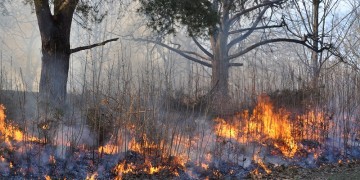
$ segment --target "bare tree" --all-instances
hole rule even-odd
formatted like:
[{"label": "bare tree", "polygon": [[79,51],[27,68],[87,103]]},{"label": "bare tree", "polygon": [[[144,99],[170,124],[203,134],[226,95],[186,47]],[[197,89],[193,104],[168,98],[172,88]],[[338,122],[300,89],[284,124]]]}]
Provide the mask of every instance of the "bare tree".
[{"label": "bare tree", "polygon": [[[177,53],[187,59],[212,69],[211,84],[212,89],[209,94],[211,102],[215,109],[219,110],[228,104],[229,96],[229,70],[231,67],[242,66],[242,63],[235,62],[237,58],[260,46],[271,43],[282,42],[288,42],[300,44],[318,53],[330,48],[330,44],[321,48],[314,47],[312,42],[306,37],[299,37],[289,38],[285,36],[277,36],[270,38],[264,34],[274,29],[288,26],[284,19],[276,13],[278,9],[285,5],[286,1],[281,0],[263,1],[257,1],[247,0],[243,1],[233,0],[219,0],[209,1],[205,0],[194,3],[187,1],[180,2],[171,1],[173,4],[155,0],[151,1],[142,1],[142,8],[139,10],[149,16],[149,25],[155,29],[167,33],[173,33],[176,29],[176,25],[182,25],[188,28],[189,34],[201,53],[194,51],[187,51],[173,45],[167,44],[158,40],[146,39],[135,39],[158,44]],[[259,41],[255,42],[248,42],[252,36],[260,36]],[[175,8],[170,10],[161,10],[170,4],[170,8],[175,6]],[[216,15],[215,22],[212,16],[213,12]],[[202,10],[196,11],[195,9],[203,8]],[[197,20],[200,23],[196,24]]]},{"label": "bare tree", "polygon": [[[342,4],[346,1],[338,0],[298,0],[293,2],[293,6],[287,15],[291,24],[287,27],[291,26],[287,32],[290,32],[291,36],[303,37],[309,40],[313,48],[312,50],[308,51],[304,49],[303,51],[305,55],[302,60],[309,68],[311,76],[309,86],[315,89],[319,87],[319,79],[321,75],[321,72],[324,67],[325,63],[329,61],[334,55],[338,57],[339,60],[343,61],[343,55],[340,54],[341,45],[344,41],[344,40],[348,35],[349,30],[356,18],[354,13],[355,7],[353,9],[349,8],[340,12]],[[326,52],[316,50],[330,46],[331,46],[330,51]]]},{"label": "bare tree", "polygon": [[77,0],[57,0],[53,1],[43,0],[36,0],[32,1],[29,0],[25,1],[34,5],[41,37],[42,48],[42,65],[39,90],[40,96],[40,109],[45,112],[50,113],[55,117],[54,115],[61,116],[64,112],[69,66],[70,54],[104,45],[109,42],[118,40],[116,38],[108,40],[103,42],[81,47],[73,48],[70,47],[70,35],[73,16],[76,11],[88,16],[89,12],[96,6],[91,6],[90,2],[85,2]]}]

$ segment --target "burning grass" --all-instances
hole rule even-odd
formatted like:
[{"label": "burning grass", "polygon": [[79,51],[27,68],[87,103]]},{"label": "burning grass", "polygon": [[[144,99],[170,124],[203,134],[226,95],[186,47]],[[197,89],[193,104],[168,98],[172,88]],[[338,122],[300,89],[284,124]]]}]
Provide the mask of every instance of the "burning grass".
[{"label": "burning grass", "polygon": [[[343,158],[339,149],[333,146],[327,146],[326,140],[329,139],[329,129],[331,129],[331,119],[325,112],[313,109],[300,114],[294,114],[283,108],[278,109],[274,108],[268,96],[259,96],[257,105],[251,110],[245,110],[227,118],[217,118],[211,121],[204,118],[192,119],[172,125],[168,125],[158,119],[152,122],[136,120],[141,126],[131,121],[124,123],[127,130],[119,131],[116,137],[114,134],[108,143],[98,147],[93,148],[80,144],[75,147],[71,147],[69,142],[62,143],[61,147],[65,147],[64,154],[59,155],[59,145],[46,144],[40,139],[26,135],[18,127],[6,122],[5,109],[1,104],[0,108],[0,130],[2,142],[0,156],[0,174],[4,177],[19,177],[52,179],[56,178],[97,179],[148,179],[152,178],[167,179],[203,179],[242,178],[247,177],[256,178],[271,174],[280,166],[294,166],[311,167],[318,166],[322,163],[331,162]],[[151,127],[151,131],[146,127]]]},{"label": "burning grass", "polygon": [[228,139],[232,139],[240,143],[256,142],[271,146],[280,151],[282,155],[288,158],[292,158],[299,152],[300,148],[299,146],[301,141],[308,140],[316,142],[323,143],[325,138],[323,137],[327,129],[325,124],[328,119],[325,113],[321,112],[310,111],[304,114],[296,115],[295,118],[291,118],[293,115],[285,109],[281,109],[275,110],[268,96],[264,95],[258,98],[258,103],[251,113],[246,110],[229,120],[218,118],[214,120],[217,122],[215,129],[217,136]]}]

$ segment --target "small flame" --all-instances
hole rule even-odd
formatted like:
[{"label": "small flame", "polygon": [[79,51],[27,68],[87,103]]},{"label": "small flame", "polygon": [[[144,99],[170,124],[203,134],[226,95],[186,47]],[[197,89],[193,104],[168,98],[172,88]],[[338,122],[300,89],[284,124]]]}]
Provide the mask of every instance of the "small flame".
[{"label": "small flame", "polygon": [[96,180],[96,179],[98,175],[98,173],[96,172],[92,174],[90,175],[91,176],[87,175],[86,180]]},{"label": "small flame", "polygon": [[100,146],[98,149],[99,152],[101,153],[110,154],[114,154],[118,153],[119,149],[118,151],[118,146],[116,146],[111,144],[107,144],[104,146]]},{"label": "small flame", "polygon": [[[264,169],[267,174],[270,174],[272,171],[265,165],[260,157],[257,156],[259,155],[255,155],[253,159],[258,165]],[[256,172],[258,172],[257,170]]]},{"label": "small flame", "polygon": [[115,168],[114,170],[117,175],[116,179],[119,180],[121,180],[123,175],[126,174],[133,172],[134,167],[135,168],[133,164],[132,163],[128,164],[126,164],[126,161],[122,161],[124,162],[118,164]]},{"label": "small flame", "polygon": [[22,141],[23,139],[23,133],[19,130],[14,130],[14,140],[17,141]]},{"label": "small flame", "polygon": [[7,160],[2,156],[0,156],[0,160],[1,162],[5,162]]},{"label": "small flame", "polygon": [[51,180],[51,177],[49,175],[45,175],[45,180]]},{"label": "small flame", "polygon": [[209,165],[204,163],[201,163],[201,167],[206,170],[209,168]]},{"label": "small flame", "polygon": [[149,174],[159,173],[158,172],[163,168],[159,167],[150,167]]}]

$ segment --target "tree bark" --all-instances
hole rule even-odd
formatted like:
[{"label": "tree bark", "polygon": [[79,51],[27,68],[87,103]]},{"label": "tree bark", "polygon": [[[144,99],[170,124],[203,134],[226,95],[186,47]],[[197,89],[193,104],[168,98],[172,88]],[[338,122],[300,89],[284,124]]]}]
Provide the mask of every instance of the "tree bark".
[{"label": "tree bark", "polygon": [[[229,92],[229,70],[230,66],[228,56],[228,49],[227,49],[229,33],[229,16],[230,4],[226,1],[223,6],[223,10],[220,22],[221,25],[218,27],[213,27],[210,39],[212,51],[213,51],[212,66],[211,86],[212,88],[210,96],[210,105],[211,111],[215,114],[222,115],[231,114],[231,108]],[[217,4],[216,6],[213,8],[217,8]]]},{"label": "tree bark", "polygon": [[50,6],[48,0],[34,0],[35,7],[42,44],[42,65],[39,89],[39,109],[42,116],[46,116],[46,119],[50,119],[54,120],[53,118],[61,117],[64,113],[69,66],[70,52],[70,33],[73,14],[78,1],[74,0],[63,1],[59,0],[54,2],[54,13],[52,14],[50,10]]},{"label": "tree bark", "polygon": [[67,84],[69,67],[69,54],[57,52],[48,51],[43,49],[42,66],[41,73],[39,90],[40,98],[40,107],[43,112],[42,113],[50,114],[55,113],[60,116],[64,114],[66,95]]},{"label": "tree bark", "polygon": [[320,1],[318,0],[313,0],[313,25],[312,23],[313,35],[312,33],[313,44],[312,45],[315,50],[314,49],[311,53],[311,63],[312,67],[311,82],[311,86],[314,90],[315,89],[317,88],[320,74],[319,55],[320,54],[316,51],[314,51],[319,49],[319,9]]},{"label": "tree bark", "polygon": [[[229,72],[230,64],[229,64],[227,47],[228,41],[228,30],[225,25],[224,28],[219,31],[215,31],[211,39],[211,45],[213,53],[212,66],[211,87],[212,87],[210,99],[210,104],[212,112],[220,115],[231,114],[231,108],[229,102],[230,102],[229,89]],[[226,16],[223,20],[226,22]]]},{"label": "tree bark", "polygon": [[224,35],[220,33],[217,38],[216,42],[211,46],[213,46],[213,50],[214,56],[212,64],[212,68],[211,85],[214,98],[212,99],[215,101],[219,101],[223,98],[229,96],[228,79],[229,81],[229,64],[226,58],[227,56],[226,49],[226,37],[224,37]]}]

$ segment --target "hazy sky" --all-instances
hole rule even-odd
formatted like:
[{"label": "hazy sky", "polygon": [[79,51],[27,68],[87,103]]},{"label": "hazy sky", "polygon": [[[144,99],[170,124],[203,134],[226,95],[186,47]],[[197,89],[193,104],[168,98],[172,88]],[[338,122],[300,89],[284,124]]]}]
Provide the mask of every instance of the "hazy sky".
[{"label": "hazy sky", "polygon": [[[37,90],[37,84],[39,80],[41,64],[41,48],[40,35],[38,30],[36,16],[32,13],[30,5],[23,5],[22,1],[13,1],[5,4],[8,14],[0,14],[0,52],[2,55],[2,65],[11,76],[14,81],[21,82],[21,79],[24,79],[27,90]],[[136,8],[132,6],[126,8],[126,11],[121,11],[122,15],[118,14],[118,9],[115,5],[107,7],[109,14],[102,23],[94,25],[89,25],[92,29],[86,30],[73,22],[72,28],[71,47],[75,47],[99,42],[135,31],[140,35],[146,34],[143,28],[138,28],[144,26],[144,21],[137,19],[140,18],[129,14],[134,14]],[[95,48],[90,51],[86,51],[74,54],[71,58],[72,72],[73,77],[81,79],[84,66],[86,62],[86,58],[91,58],[96,66],[103,62],[106,66],[111,66],[110,59],[113,59],[119,55],[119,53],[132,54],[132,63],[138,63],[143,64],[146,54],[145,49],[137,44],[127,41],[123,41],[122,46],[127,48],[121,50],[120,42],[112,43],[103,47]],[[346,5],[339,4],[341,12],[346,11]],[[187,60],[181,60],[176,62],[187,64]],[[179,36],[177,38],[181,37],[180,41],[186,42],[185,37]],[[183,71],[185,68],[178,68],[179,71]],[[173,42],[179,41],[174,38]],[[125,50],[127,52],[120,52]]]}]

